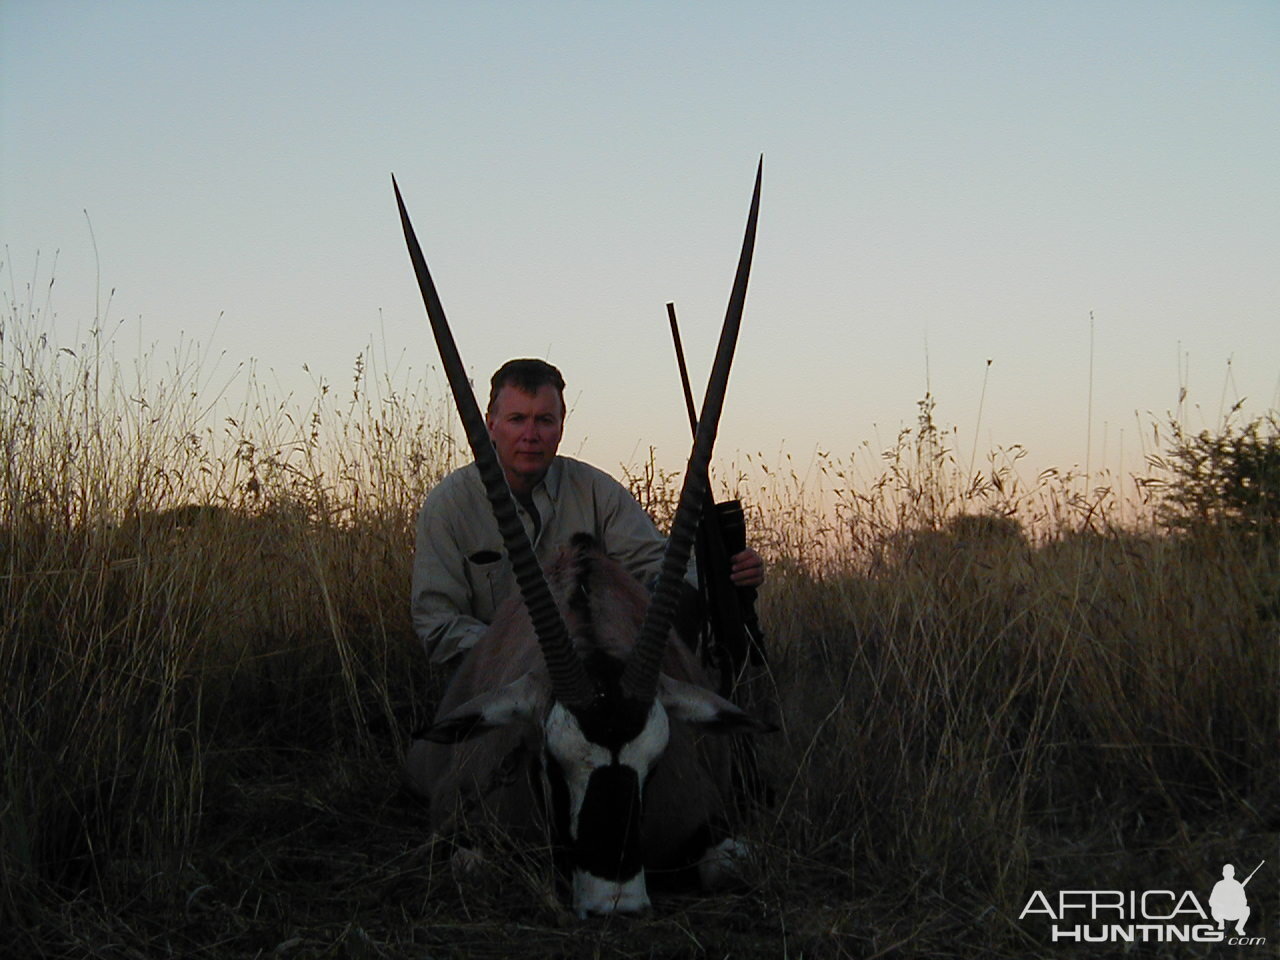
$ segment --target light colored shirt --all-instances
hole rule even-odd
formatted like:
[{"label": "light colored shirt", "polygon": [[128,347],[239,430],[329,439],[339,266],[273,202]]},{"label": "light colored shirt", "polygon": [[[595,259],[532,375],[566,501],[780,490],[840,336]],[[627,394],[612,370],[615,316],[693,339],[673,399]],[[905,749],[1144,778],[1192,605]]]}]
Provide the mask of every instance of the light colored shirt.
[{"label": "light colored shirt", "polygon": [[[477,468],[473,463],[446,476],[427,496],[418,518],[411,604],[414,628],[432,662],[446,662],[472,646],[487,627],[503,600],[519,590]],[[591,533],[607,554],[647,585],[658,573],[666,541],[634,497],[617,481],[596,467],[558,455],[531,495],[538,522],[517,502],[517,511],[544,569],[576,532]]]}]

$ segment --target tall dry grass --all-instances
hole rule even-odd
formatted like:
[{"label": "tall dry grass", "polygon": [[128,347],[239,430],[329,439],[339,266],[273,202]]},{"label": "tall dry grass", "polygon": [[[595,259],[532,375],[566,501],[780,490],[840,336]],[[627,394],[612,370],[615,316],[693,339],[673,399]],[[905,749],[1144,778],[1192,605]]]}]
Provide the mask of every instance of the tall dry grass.
[{"label": "tall dry grass", "polygon": [[111,887],[107,863],[182,862],[216,812],[210,805],[228,779],[273,766],[275,756],[334,743],[369,753],[375,737],[396,742],[404,731],[394,705],[419,700],[405,693],[412,671],[405,587],[415,505],[456,459],[446,410],[415,385],[369,370],[363,355],[341,395],[321,381],[305,405],[273,397],[251,368],[214,380],[195,345],[183,346],[163,364],[147,353],[121,360],[120,325],[95,324],[68,346],[54,341],[52,317],[30,297],[9,302],[0,329],[0,635],[4,803],[0,807],[3,904],[21,918],[57,891]]},{"label": "tall dry grass", "polygon": [[[1120,513],[1119,486],[1049,472],[1026,484],[1017,473],[1018,450],[997,452],[976,475],[934,423],[930,397],[890,450],[820,458],[804,470],[747,455],[721,485],[744,499],[772,573],[760,599],[783,730],[760,747],[776,798],[744,828],[762,854],[746,891],[711,900],[664,893],[653,918],[629,924],[571,925],[540,851],[498,862],[487,881],[460,887],[425,832],[422,811],[397,790],[397,759],[407,733],[428,715],[442,680],[423,664],[406,614],[413,517],[424,492],[459,459],[442,393],[358,359],[348,386],[321,384],[304,404],[273,396],[251,367],[218,378],[194,345],[163,362],[144,354],[123,360],[115,331],[101,323],[65,346],[50,338],[51,319],[31,296],[9,303],[0,331],[0,683],[4,683],[0,732],[0,910],[15,956],[401,956],[606,955],[1055,956],[1016,916],[1033,888],[1204,886],[1221,864],[1275,850],[1280,817],[1275,739],[1280,570],[1274,542],[1207,527],[1175,537]],[[677,479],[648,463],[629,480],[658,518],[668,515]],[[1259,874],[1260,897],[1276,886]]]}]

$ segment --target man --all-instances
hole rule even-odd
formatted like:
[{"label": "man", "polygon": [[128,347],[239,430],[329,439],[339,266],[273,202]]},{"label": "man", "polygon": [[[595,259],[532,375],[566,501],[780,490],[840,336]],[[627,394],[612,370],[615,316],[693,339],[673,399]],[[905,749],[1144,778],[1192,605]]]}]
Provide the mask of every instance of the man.
[{"label": "man", "polygon": [[[643,509],[624,487],[602,471],[574,459],[557,455],[565,421],[564,381],[557,368],[539,359],[508,360],[492,377],[486,423],[520,516],[539,561],[546,566],[575,533],[590,532],[606,552],[646,585],[657,576],[666,542]],[[412,590],[412,613],[415,630],[433,663],[451,662],[472,646],[485,630],[502,602],[518,589],[477,470],[473,463],[450,474],[428,494],[418,519]],[[756,586],[763,582],[763,561],[750,547],[731,559],[731,578],[739,586]]]}]

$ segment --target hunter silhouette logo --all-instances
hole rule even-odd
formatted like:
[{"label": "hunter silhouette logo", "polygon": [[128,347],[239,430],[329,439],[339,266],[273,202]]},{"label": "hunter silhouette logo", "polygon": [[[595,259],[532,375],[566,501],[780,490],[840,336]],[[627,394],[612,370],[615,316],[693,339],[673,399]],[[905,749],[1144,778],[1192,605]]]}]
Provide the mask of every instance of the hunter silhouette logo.
[{"label": "hunter silhouette logo", "polygon": [[[1125,890],[1080,889],[1060,890],[1054,897],[1037,890],[1029,897],[1018,920],[1041,917],[1049,921],[1050,940],[1055,943],[1222,943],[1233,946],[1265,946],[1267,937],[1246,935],[1245,925],[1252,915],[1245,889],[1266,861],[1262,860],[1243,881],[1235,879],[1235,866],[1229,863],[1221,867],[1221,879],[1211,888],[1206,907],[1192,890]],[[1234,931],[1227,930],[1227,924],[1234,924]]]},{"label": "hunter silhouette logo", "polygon": [[1227,922],[1235,922],[1237,935],[1243,937],[1245,933],[1244,926],[1250,915],[1250,910],[1244,888],[1265,862],[1264,860],[1242,881],[1234,880],[1235,870],[1233,864],[1225,864],[1222,868],[1222,879],[1216,883],[1209,897],[1209,904],[1213,919],[1217,922],[1220,930],[1224,929]]}]

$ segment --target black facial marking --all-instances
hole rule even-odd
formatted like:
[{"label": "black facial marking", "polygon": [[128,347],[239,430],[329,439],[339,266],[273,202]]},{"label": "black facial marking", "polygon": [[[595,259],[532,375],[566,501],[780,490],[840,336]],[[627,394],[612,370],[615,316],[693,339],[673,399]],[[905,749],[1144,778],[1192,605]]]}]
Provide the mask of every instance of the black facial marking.
[{"label": "black facial marking", "polygon": [[583,654],[586,671],[597,691],[595,701],[588,706],[572,708],[587,740],[609,750],[616,755],[623,745],[633,740],[643,728],[648,716],[649,707],[624,697],[618,684],[624,670],[624,664],[598,649],[591,599],[598,573],[595,553],[596,539],[587,533],[575,533],[569,541],[574,554],[570,586],[566,596],[570,627],[577,647]]},{"label": "black facial marking", "polygon": [[591,775],[579,816],[574,854],[575,866],[597,877],[621,882],[635,876],[643,867],[640,839],[641,821],[641,786],[635,770],[617,763],[596,769]]},{"label": "black facial marking", "polygon": [[584,665],[600,693],[590,706],[573,710],[586,739],[607,749],[616,755],[624,745],[634,740],[645,726],[651,706],[623,696],[618,683],[624,669],[622,662],[597,651],[587,655]]}]

